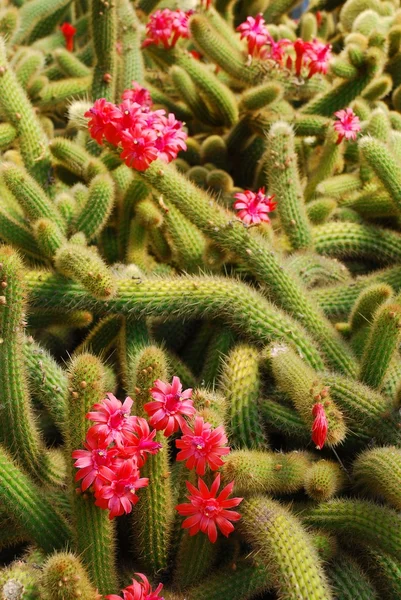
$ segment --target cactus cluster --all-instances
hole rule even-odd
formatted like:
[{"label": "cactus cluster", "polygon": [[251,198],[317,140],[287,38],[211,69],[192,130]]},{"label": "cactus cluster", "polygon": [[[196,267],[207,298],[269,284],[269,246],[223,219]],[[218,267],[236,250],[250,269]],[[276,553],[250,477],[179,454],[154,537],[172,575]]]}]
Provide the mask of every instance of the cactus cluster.
[{"label": "cactus cluster", "polygon": [[0,9],[0,600],[119,600],[211,600],[400,600],[401,590],[401,1],[393,0],[311,0],[299,19],[293,18],[297,0],[9,0]]}]

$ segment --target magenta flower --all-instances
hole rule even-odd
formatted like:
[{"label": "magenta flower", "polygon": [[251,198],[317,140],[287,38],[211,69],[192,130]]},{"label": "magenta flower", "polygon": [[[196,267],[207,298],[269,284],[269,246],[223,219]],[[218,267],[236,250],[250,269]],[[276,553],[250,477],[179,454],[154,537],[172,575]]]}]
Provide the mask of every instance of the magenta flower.
[{"label": "magenta flower", "polygon": [[113,440],[118,445],[123,445],[126,433],[133,430],[134,424],[134,417],[130,417],[130,412],[133,402],[131,398],[127,397],[123,404],[112,394],[108,393],[106,398],[100,403],[95,404],[92,411],[87,414],[85,417],[97,423],[91,428],[96,435],[105,435],[105,443],[110,444]]},{"label": "magenta flower", "polygon": [[119,458],[135,458],[138,469],[140,468],[146,463],[147,454],[156,454],[162,446],[159,442],[154,441],[157,432],[154,430],[150,431],[148,422],[143,417],[133,417],[133,431],[125,433],[125,443],[124,447],[119,448]]},{"label": "magenta flower", "polygon": [[182,427],[183,435],[180,439],[176,440],[176,447],[181,449],[176,458],[177,461],[186,460],[185,466],[190,470],[196,467],[196,473],[202,477],[205,473],[207,463],[212,470],[216,470],[225,463],[220,457],[229,453],[231,448],[224,446],[228,441],[224,431],[224,427],[220,426],[213,430],[209,423],[204,423],[203,417],[197,416],[192,430],[185,422]]},{"label": "magenta flower", "polygon": [[352,108],[345,108],[347,109],[340,110],[334,113],[334,114],[339,120],[334,123],[334,128],[338,133],[337,145],[345,138],[347,140],[356,140],[357,134],[361,129],[359,117],[354,113]]},{"label": "magenta flower", "polygon": [[150,391],[154,401],[143,405],[150,418],[150,425],[157,430],[164,430],[164,435],[167,437],[182,428],[185,423],[184,415],[190,417],[197,413],[190,398],[192,394],[192,389],[182,390],[182,385],[179,378],[174,376],[171,384],[158,380],[154,381],[154,387]]},{"label": "magenta flower", "polygon": [[76,482],[82,479],[81,487],[84,492],[94,483],[95,489],[99,486],[99,482],[98,478],[100,473],[100,469],[105,466],[110,468],[118,451],[116,448],[108,449],[107,436],[107,432],[96,432],[93,427],[88,430],[84,446],[87,450],[76,450],[72,452],[72,458],[76,459],[74,466],[79,469],[75,477]]},{"label": "magenta flower", "polygon": [[107,101],[103,98],[96,100],[92,108],[84,114],[85,117],[89,117],[88,127],[91,137],[96,140],[99,144],[103,144],[103,137],[112,144],[117,145],[120,133],[120,123],[122,119],[122,115],[119,109],[112,103]]},{"label": "magenta flower", "polygon": [[201,478],[198,479],[198,489],[187,481],[186,485],[189,492],[188,498],[191,502],[182,504],[176,506],[176,510],[182,515],[187,517],[182,524],[182,528],[188,528],[191,536],[201,531],[208,534],[210,542],[214,543],[217,539],[217,527],[227,537],[235,529],[230,521],[237,521],[242,517],[238,512],[227,510],[239,505],[244,498],[237,498],[227,499],[232,492],[234,485],[234,481],[229,484],[216,497],[220,484],[220,474],[218,474],[211,486],[210,490]]},{"label": "magenta flower", "polygon": [[129,100],[134,103],[138,104],[143,107],[151,107],[153,103],[149,91],[145,88],[141,86],[137,81],[131,81],[132,88],[124,91],[122,95],[122,100]]},{"label": "magenta flower", "polygon": [[287,39],[281,39],[276,42],[269,34],[267,42],[268,47],[261,50],[260,57],[264,59],[272,60],[278,64],[282,65],[286,49],[291,45],[291,41]]},{"label": "magenta flower", "polygon": [[[153,592],[146,576],[140,573],[135,573],[136,576],[143,580],[139,582],[134,579],[132,581],[132,585],[126,587],[123,591],[124,596],[124,600],[165,600],[159,595],[162,590],[164,584],[159,584]],[[105,596],[106,600],[122,600],[120,596],[112,595]]]},{"label": "magenta flower", "polygon": [[314,421],[312,427],[312,440],[316,445],[317,449],[322,449],[325,443],[327,436],[328,426],[328,422],[323,405],[321,403],[317,403],[313,406],[312,413],[313,418],[314,416]]},{"label": "magenta flower", "polygon": [[190,14],[180,10],[174,11],[166,9],[156,11],[150,15],[149,20],[146,26],[147,32],[147,37],[141,46],[145,47],[152,44],[158,45],[161,44],[167,49],[174,47],[180,38],[190,38],[188,19]]},{"label": "magenta flower", "polygon": [[138,502],[139,498],[135,493],[137,489],[147,486],[149,482],[148,478],[140,478],[138,469],[134,460],[126,460],[120,466],[113,470],[105,466],[101,468],[100,476],[103,481],[103,485],[95,490],[96,506],[109,510],[109,519],[131,512],[132,506]]},{"label": "magenta flower", "polygon": [[167,163],[171,162],[181,150],[186,150],[187,148],[185,141],[187,138],[187,134],[182,129],[182,123],[176,120],[174,114],[170,113],[167,118],[164,116],[160,118],[160,123],[154,126],[158,130],[156,143],[156,147],[159,152],[158,158]]},{"label": "magenta flower", "polygon": [[314,39],[313,42],[309,42],[305,43],[305,55],[309,62],[308,66],[309,70],[308,78],[312,77],[314,74],[318,73],[327,74],[329,61],[331,57],[331,44],[324,44]]},{"label": "magenta flower", "polygon": [[241,39],[246,38],[248,46],[248,54],[255,57],[259,56],[260,51],[262,47],[268,40],[270,36],[266,27],[262,12],[254,18],[249,16],[244,23],[240,24],[237,28],[241,35]]},{"label": "magenta flower", "polygon": [[147,128],[142,128],[140,124],[129,130],[124,130],[121,134],[120,140],[123,150],[120,156],[128,166],[140,171],[146,170],[153,161],[157,159],[158,155],[158,151],[155,145],[157,135],[154,130]]},{"label": "magenta flower", "polygon": [[244,191],[244,193],[238,193],[233,196],[237,199],[233,206],[234,209],[239,211],[237,216],[247,225],[256,224],[263,222],[271,222],[267,214],[271,212],[276,208],[277,203],[273,201],[274,196],[265,196],[265,188],[260,188],[256,194],[249,190]]}]

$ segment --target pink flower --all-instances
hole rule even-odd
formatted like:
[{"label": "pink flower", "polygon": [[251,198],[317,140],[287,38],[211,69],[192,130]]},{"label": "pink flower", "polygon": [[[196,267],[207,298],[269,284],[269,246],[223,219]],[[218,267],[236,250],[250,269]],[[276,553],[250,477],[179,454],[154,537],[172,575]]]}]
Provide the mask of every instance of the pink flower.
[{"label": "pink flower", "polygon": [[265,196],[265,188],[260,188],[256,194],[248,189],[243,193],[238,193],[233,196],[238,200],[233,205],[234,209],[239,211],[237,216],[247,225],[254,224],[258,224],[262,222],[270,222],[268,214],[276,208],[277,203],[273,201],[274,196]]},{"label": "pink flower", "polygon": [[157,430],[164,430],[164,435],[167,437],[184,426],[185,421],[182,415],[193,416],[196,412],[191,399],[192,389],[188,389],[182,392],[182,385],[179,378],[174,376],[171,384],[156,380],[153,387],[150,392],[155,401],[144,404],[144,408],[150,417],[150,425]]},{"label": "pink flower", "polygon": [[308,66],[309,70],[308,78],[317,73],[326,74],[328,69],[328,63],[331,57],[331,44],[324,44],[314,39],[313,42],[309,42],[305,43],[305,55],[309,62]]},{"label": "pink flower", "polygon": [[340,110],[334,113],[334,114],[339,120],[334,123],[334,128],[339,134],[337,141],[338,145],[344,138],[347,140],[356,140],[357,134],[361,129],[359,117],[355,115],[352,108],[347,108],[344,110]]},{"label": "pink flower", "polygon": [[147,128],[142,128],[140,124],[129,130],[124,130],[121,134],[121,142],[123,150],[120,156],[128,166],[140,171],[146,170],[153,161],[157,159],[158,155],[158,151],[155,146],[155,142],[157,138],[157,134],[154,130]]},{"label": "pink flower", "polygon": [[133,428],[133,432],[127,432],[125,435],[125,443],[124,447],[119,448],[119,458],[133,458],[135,457],[138,468],[140,468],[146,463],[146,454],[156,454],[162,446],[159,442],[154,441],[154,437],[156,436],[156,430],[150,431],[148,423],[145,418],[137,417],[133,417],[134,423]]},{"label": "pink flower", "polygon": [[77,31],[77,30],[71,23],[65,22],[60,27],[60,29],[64,37],[66,43],[66,47],[67,51],[72,52],[73,52],[74,46],[74,37]]},{"label": "pink flower", "polygon": [[268,40],[269,36],[262,13],[260,13],[255,18],[251,17],[247,17],[246,21],[237,27],[237,31],[239,31],[242,39],[246,38],[248,45],[248,53],[252,56],[258,56],[262,47]]},{"label": "pink flower", "polygon": [[316,403],[313,407],[312,412],[312,416],[315,418],[312,427],[312,440],[316,445],[317,449],[322,449],[325,443],[327,435],[328,427],[328,422],[323,405],[320,403]]},{"label": "pink flower", "polygon": [[[141,579],[141,583],[133,579],[132,584],[123,590],[124,600],[165,600],[159,595],[164,585],[160,583],[153,592],[146,576],[140,573],[135,573],[135,575]],[[112,594],[105,597],[108,600],[122,600],[120,596]]]},{"label": "pink flower", "polygon": [[210,490],[201,478],[198,479],[198,489],[187,481],[186,484],[189,493],[188,497],[191,502],[182,504],[175,506],[180,515],[187,516],[182,525],[183,528],[188,528],[191,536],[201,531],[207,534],[212,543],[216,542],[217,538],[217,526],[226,538],[235,529],[230,521],[238,521],[241,517],[238,512],[227,510],[239,505],[243,498],[236,498],[228,499],[228,497],[233,491],[234,481],[227,485],[216,498],[216,495],[220,486],[220,474],[218,474],[211,486]]},{"label": "pink flower", "polygon": [[174,11],[166,9],[156,11],[150,15],[149,20],[146,26],[148,36],[141,46],[145,47],[151,44],[162,44],[167,49],[174,47],[179,38],[189,38],[190,35],[188,22],[190,14],[180,10]]},{"label": "pink flower", "polygon": [[117,143],[121,141],[121,133],[124,131],[129,130],[133,128],[137,125],[141,125],[141,128],[146,129],[147,125],[147,107],[143,107],[139,104],[128,99],[125,99],[119,106],[118,108],[121,114],[120,130],[119,134],[119,138]]},{"label": "pink flower", "polygon": [[264,59],[268,59],[272,60],[281,65],[283,61],[285,51],[290,44],[291,46],[291,41],[287,39],[281,39],[276,42],[269,34],[267,42],[269,48],[264,48],[261,52],[260,56]]},{"label": "pink flower", "polygon": [[176,440],[176,447],[181,449],[176,458],[177,461],[186,460],[185,466],[189,469],[196,468],[196,473],[202,477],[205,473],[205,468],[207,463],[212,470],[216,470],[225,463],[219,456],[228,454],[231,448],[223,446],[228,441],[224,431],[224,427],[220,426],[213,430],[209,423],[205,423],[202,417],[196,416],[194,426],[192,430],[187,424],[183,424],[182,429],[184,435],[178,440]]},{"label": "pink flower", "polygon": [[108,393],[107,398],[93,406],[94,411],[89,412],[85,417],[97,423],[91,428],[96,435],[105,435],[105,443],[109,444],[113,441],[120,445],[124,444],[125,435],[128,431],[132,431],[134,426],[133,417],[129,416],[133,401],[130,397],[127,397],[123,404],[112,394]]},{"label": "pink flower", "polygon": [[88,127],[91,137],[96,140],[99,144],[102,144],[104,136],[112,145],[117,145],[119,139],[122,115],[117,106],[103,98],[96,100],[92,108],[84,114],[85,117],[89,117]]},{"label": "pink flower", "polygon": [[167,118],[163,116],[160,120],[160,123],[154,127],[159,129],[157,134],[156,147],[159,152],[158,158],[167,163],[168,163],[175,159],[181,150],[186,150],[187,147],[185,142],[187,135],[182,129],[182,123],[176,120],[174,114],[170,113]]},{"label": "pink flower", "polygon": [[92,426],[88,431],[84,445],[87,450],[76,450],[72,452],[72,458],[76,459],[75,467],[79,469],[75,477],[76,482],[82,479],[82,491],[86,491],[94,482],[95,488],[99,485],[98,479],[101,467],[111,467],[112,464],[118,451],[116,448],[108,449],[107,436],[106,432],[97,433]]},{"label": "pink flower", "polygon": [[141,86],[137,81],[131,81],[132,88],[124,91],[122,95],[122,100],[129,100],[134,103],[136,103],[143,107],[151,107],[153,103],[149,91],[145,88]]},{"label": "pink flower", "polygon": [[130,513],[133,505],[137,503],[139,499],[135,492],[138,489],[147,486],[150,481],[146,478],[140,478],[138,469],[134,460],[125,460],[115,471],[105,466],[101,468],[100,475],[103,481],[103,485],[99,489],[95,490],[96,506],[110,511],[108,519],[112,519],[125,513]]}]

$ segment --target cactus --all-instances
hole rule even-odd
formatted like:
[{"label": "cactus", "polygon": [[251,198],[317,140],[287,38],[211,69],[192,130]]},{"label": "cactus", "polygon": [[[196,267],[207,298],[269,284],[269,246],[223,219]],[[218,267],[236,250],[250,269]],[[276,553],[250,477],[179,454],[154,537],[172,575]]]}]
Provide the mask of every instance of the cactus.
[{"label": "cactus", "polygon": [[[314,0],[294,19],[294,0],[177,0],[173,2],[115,0],[14,0],[0,9],[0,545],[0,597],[24,600],[146,596],[171,600],[250,600],[255,597],[319,600],[335,598],[400,598],[400,505],[398,463],[401,450],[401,356],[399,347],[401,159],[401,20],[398,0]],[[70,453],[85,448],[95,479],[86,490]],[[130,399],[105,423],[90,422],[107,400],[125,393]],[[109,467],[95,468],[98,455],[88,450],[92,434],[111,451]],[[192,392],[167,393],[175,379]],[[166,416],[173,435],[163,435]],[[99,432],[109,429],[109,445]],[[129,482],[117,483],[130,469]]]}]

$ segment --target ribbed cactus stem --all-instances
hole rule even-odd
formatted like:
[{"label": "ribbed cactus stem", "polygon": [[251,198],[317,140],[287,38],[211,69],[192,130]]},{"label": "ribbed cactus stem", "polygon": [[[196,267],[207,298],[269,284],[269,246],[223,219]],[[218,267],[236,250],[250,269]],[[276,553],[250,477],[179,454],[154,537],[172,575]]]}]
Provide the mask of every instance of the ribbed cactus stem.
[{"label": "ribbed cactus stem", "polygon": [[230,440],[236,447],[255,448],[262,448],[267,445],[267,441],[260,418],[258,404],[261,384],[258,361],[259,351],[253,347],[242,344],[234,347],[226,359],[221,375],[220,384],[228,403],[229,408]]},{"label": "ribbed cactus stem", "polygon": [[115,94],[117,78],[117,54],[115,46],[117,41],[117,8],[114,2],[105,4],[102,0],[91,0],[90,5],[90,17],[92,32],[92,40],[94,47],[96,58],[96,63],[93,76],[92,89],[92,95],[94,100],[102,97],[113,102],[115,99]]},{"label": "ribbed cactus stem", "polygon": [[[141,547],[141,560],[148,572],[155,572],[166,569],[168,564],[169,550],[173,512],[172,488],[170,478],[170,469],[168,461],[168,441],[160,431],[155,439],[162,444],[162,449],[155,455],[150,456],[141,471],[141,476],[150,478],[149,485],[140,492],[140,500],[136,506],[133,515],[133,533],[135,544]],[[142,350],[133,355],[128,366],[132,376],[136,375],[135,380],[135,389],[137,412],[139,416],[147,417],[147,413],[142,406],[153,399],[149,392],[157,378],[167,382],[167,363],[166,358],[162,350],[156,346],[145,346]]]},{"label": "ribbed cactus stem", "polygon": [[74,450],[82,449],[91,422],[86,419],[86,415],[95,403],[102,400],[106,391],[105,386],[105,375],[102,363],[98,358],[89,354],[82,354],[74,358],[69,366],[69,393],[66,429],[66,458],[68,462],[68,481],[72,504],[72,518],[74,525],[75,547],[88,571],[91,578],[95,583],[99,591],[104,594],[117,592],[118,587],[115,566],[115,523],[108,518],[108,511],[95,506],[93,494],[87,493],[77,493],[75,488],[79,487],[75,480],[76,470],[73,465],[71,454]]},{"label": "ribbed cactus stem", "polygon": [[329,360],[339,369],[350,373],[355,372],[355,366],[352,359],[333,331],[332,327],[325,321],[321,314],[306,297],[302,289],[280,268],[280,264],[276,256],[258,236],[251,236],[240,224],[232,223],[224,211],[216,204],[210,202],[210,197],[188,181],[171,166],[154,161],[147,170],[141,174],[147,182],[175,204],[179,210],[206,234],[215,239],[218,244],[238,254],[255,276],[268,287],[281,306],[292,312],[303,314],[303,323],[316,336]]},{"label": "ribbed cactus stem", "polygon": [[393,446],[387,446],[370,450],[366,450],[358,457],[353,466],[353,475],[357,484],[363,488],[370,495],[377,496],[380,498],[385,498],[388,503],[396,509],[399,510],[401,506],[400,484],[401,472],[401,450]]},{"label": "ribbed cactus stem", "polygon": [[0,497],[2,505],[13,517],[23,532],[46,552],[51,552],[55,549],[61,549],[69,543],[72,535],[67,523],[49,499],[46,492],[37,487],[35,483],[28,477],[4,450],[0,446],[0,466],[2,476],[0,480]]},{"label": "ribbed cactus stem", "polygon": [[375,314],[372,326],[370,330],[365,351],[362,357],[360,376],[360,380],[371,387],[378,389],[382,386],[386,373],[389,368],[391,360],[397,349],[400,337],[401,329],[401,307],[397,304],[386,304],[379,308]]},{"label": "ribbed cactus stem", "polygon": [[258,561],[263,561],[274,582],[274,586],[280,596],[289,600],[331,600],[332,596],[319,559],[306,531],[296,517],[278,503],[263,496],[256,496],[243,502],[241,508],[243,521],[242,526],[245,537],[257,554]]},{"label": "ribbed cactus stem", "polygon": [[313,420],[312,409],[316,403],[323,403],[328,422],[327,443],[334,446],[340,443],[345,438],[346,426],[341,410],[335,404],[324,379],[319,377],[293,350],[286,346],[277,344],[271,346],[269,360],[276,382],[280,390],[288,394],[296,409],[307,427],[312,428]]},{"label": "ribbed cactus stem", "polygon": [[81,600],[97,600],[99,596],[89,579],[88,575],[77,557],[72,554],[62,553],[57,553],[49,558],[43,566],[43,570],[40,583],[43,591],[43,600],[74,600],[78,598]]}]

